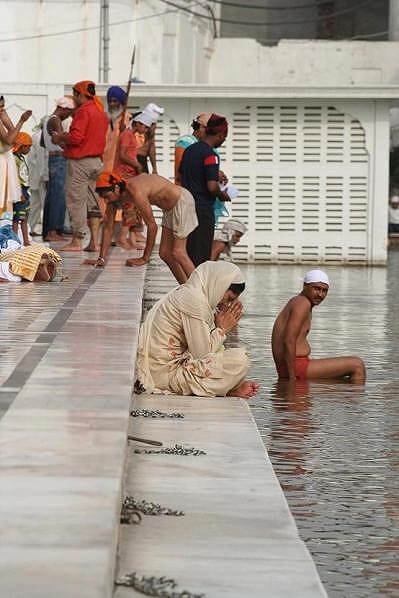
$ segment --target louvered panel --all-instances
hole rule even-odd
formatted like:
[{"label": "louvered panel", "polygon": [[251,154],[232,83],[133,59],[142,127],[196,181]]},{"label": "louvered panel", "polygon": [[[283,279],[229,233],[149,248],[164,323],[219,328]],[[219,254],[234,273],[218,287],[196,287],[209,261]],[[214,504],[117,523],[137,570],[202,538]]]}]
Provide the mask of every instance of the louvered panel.
[{"label": "louvered panel", "polygon": [[366,177],[350,177],[350,202],[349,207],[350,211],[349,216],[349,228],[351,232],[367,232],[368,204],[368,182]]},{"label": "louvered panel", "polygon": [[233,114],[232,129],[232,133],[231,137],[232,141],[232,157],[234,162],[249,162],[250,134],[250,111],[249,111],[235,112]]},{"label": "louvered panel", "polygon": [[295,208],[296,202],[296,181],[295,177],[285,176],[280,176],[278,184],[278,193],[279,197],[278,210],[278,230],[282,232],[285,231],[295,231],[296,219],[296,212]]},{"label": "louvered panel", "polygon": [[282,163],[296,162],[297,156],[297,145],[298,123],[298,110],[297,106],[280,106],[279,133],[279,156]]},{"label": "louvered panel", "polygon": [[345,128],[345,115],[339,112],[333,107],[329,106],[327,110],[327,133],[326,156],[327,163],[343,163],[344,159]]},{"label": "louvered panel", "polygon": [[302,182],[302,200],[301,204],[302,210],[302,232],[318,232],[320,229],[320,176],[304,176]]},{"label": "louvered panel", "polygon": [[273,176],[256,176],[256,193],[255,216],[255,231],[271,231],[273,227]]},{"label": "louvered panel", "polygon": [[[382,244],[372,230],[369,219],[374,214],[370,194],[370,172],[373,173],[373,187],[376,175],[372,170],[375,159],[373,152],[377,123],[372,101],[365,110],[358,110],[355,102],[339,101],[336,105],[323,100],[276,100],[230,99],[226,98],[191,102],[158,100],[165,108],[165,115],[158,127],[157,144],[160,172],[172,177],[172,157],[176,137],[190,130],[188,124],[192,115],[205,109],[227,115],[229,122],[229,136],[220,150],[222,168],[240,191],[240,196],[229,204],[230,215],[243,221],[249,228],[248,233],[234,251],[234,259],[274,263],[364,263],[368,261],[375,247]],[[361,114],[360,122],[353,114]],[[374,242],[368,244],[371,234]],[[227,219],[220,219],[219,226]]]},{"label": "louvered panel", "polygon": [[256,146],[256,158],[257,162],[273,162],[275,145],[274,141],[275,129],[275,115],[276,107],[272,105],[261,106],[257,106]]}]

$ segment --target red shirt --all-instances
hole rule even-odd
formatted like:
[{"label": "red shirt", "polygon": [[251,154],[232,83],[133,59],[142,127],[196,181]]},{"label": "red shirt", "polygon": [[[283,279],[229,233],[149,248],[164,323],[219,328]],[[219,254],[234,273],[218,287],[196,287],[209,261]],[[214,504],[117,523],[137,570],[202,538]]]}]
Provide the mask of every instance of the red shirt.
[{"label": "red shirt", "polygon": [[63,154],[67,158],[81,159],[87,157],[101,157],[104,151],[108,124],[108,118],[105,112],[99,110],[92,99],[85,102],[76,110],[66,141],[67,146]]},{"label": "red shirt", "polygon": [[122,147],[127,154],[128,158],[133,160],[137,159],[137,152],[138,146],[135,134],[133,131],[127,128],[121,133],[119,137],[117,150],[115,159],[114,168],[115,173],[122,177],[131,177],[137,174],[136,168],[123,161],[120,154]]}]

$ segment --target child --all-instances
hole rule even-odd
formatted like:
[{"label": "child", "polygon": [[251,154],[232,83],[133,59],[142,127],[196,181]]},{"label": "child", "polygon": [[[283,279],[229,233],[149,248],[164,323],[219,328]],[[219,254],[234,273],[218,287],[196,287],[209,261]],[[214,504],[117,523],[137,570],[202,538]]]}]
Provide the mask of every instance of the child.
[{"label": "child", "polygon": [[30,208],[29,173],[28,166],[25,157],[30,151],[32,144],[32,139],[29,134],[19,132],[15,140],[13,149],[21,191],[20,200],[13,204],[13,223],[12,227],[14,232],[18,235],[18,229],[20,224],[23,240],[23,244],[26,246],[30,245],[28,230],[28,219]]}]

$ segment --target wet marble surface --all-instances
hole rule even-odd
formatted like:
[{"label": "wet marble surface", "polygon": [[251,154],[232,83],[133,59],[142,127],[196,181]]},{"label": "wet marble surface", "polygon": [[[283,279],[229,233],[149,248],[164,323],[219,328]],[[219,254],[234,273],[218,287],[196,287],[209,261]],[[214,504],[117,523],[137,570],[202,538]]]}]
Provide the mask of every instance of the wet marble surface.
[{"label": "wet marble surface", "polygon": [[141,313],[144,269],[124,268],[125,254],[117,249],[112,252],[108,266],[104,271],[82,266],[84,253],[65,258],[64,273],[68,280],[46,284],[10,284],[0,286],[1,319],[0,364],[0,416],[0,596],[50,598],[56,595],[64,598],[95,598],[111,595],[120,507],[120,496],[126,447],[126,436],[138,329]]},{"label": "wet marble surface", "polygon": [[[157,517],[144,516],[140,526],[121,525],[118,565],[118,575],[124,575],[134,570],[140,575],[171,577],[179,583],[179,588],[214,598],[224,597],[241,598],[245,596],[282,598],[295,596],[299,598],[319,598],[326,596],[310,554],[299,537],[295,524],[269,460],[246,402],[239,399],[225,398],[207,399],[203,398],[159,396],[135,397],[134,408],[183,413],[184,419],[131,418],[130,432],[137,436],[162,441],[166,447],[179,444],[204,450],[206,455],[194,456],[135,454],[134,448],[144,449],[144,444],[129,443],[129,447],[124,494],[186,512],[184,517],[163,516]],[[114,598],[126,598],[142,595],[130,588],[117,587]]]}]

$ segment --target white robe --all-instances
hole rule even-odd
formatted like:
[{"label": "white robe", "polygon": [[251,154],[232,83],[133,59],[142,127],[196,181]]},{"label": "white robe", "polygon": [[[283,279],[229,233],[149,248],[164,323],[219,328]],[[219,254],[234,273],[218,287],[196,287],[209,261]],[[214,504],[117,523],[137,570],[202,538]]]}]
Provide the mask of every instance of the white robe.
[{"label": "white robe", "polygon": [[168,393],[202,396],[224,396],[244,379],[249,369],[249,360],[245,350],[238,348],[224,350],[223,343],[225,336],[222,330],[214,326],[214,311],[217,305],[232,282],[242,282],[242,276],[237,266],[220,262],[205,262],[194,271],[188,282],[172,291],[153,306],[140,330],[137,370],[138,379],[147,392]]}]

